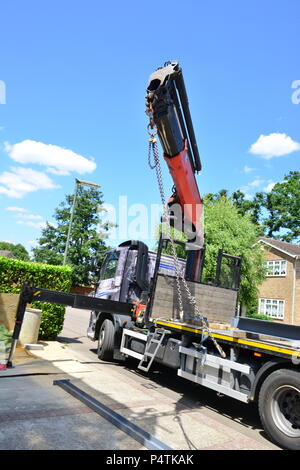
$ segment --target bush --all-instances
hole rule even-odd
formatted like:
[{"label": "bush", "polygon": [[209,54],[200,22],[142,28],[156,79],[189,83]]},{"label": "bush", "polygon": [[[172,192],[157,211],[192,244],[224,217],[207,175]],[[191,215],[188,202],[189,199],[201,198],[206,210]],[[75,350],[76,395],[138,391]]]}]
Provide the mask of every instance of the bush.
[{"label": "bush", "polygon": [[5,325],[0,325],[0,343],[4,342],[5,351],[8,351],[11,345],[12,333],[7,330],[4,326]]},{"label": "bush", "polygon": [[262,320],[273,321],[272,318],[266,315],[255,313],[257,314],[247,314],[246,316],[249,318],[257,319]]},{"label": "bush", "polygon": [[[65,292],[69,292],[71,285],[72,268],[65,266],[55,266],[44,264],[14,260],[0,256],[0,292],[7,293],[19,293],[25,280],[32,281],[36,287]],[[50,340],[55,339],[62,329],[65,311],[65,307],[63,306],[39,302],[33,302],[32,307],[42,309],[41,327],[40,325],[39,339]]]},{"label": "bush", "polygon": [[262,314],[258,313],[258,298],[254,298],[250,303],[247,308],[247,311],[246,316],[250,318],[263,320],[272,321],[274,320],[269,316]]}]

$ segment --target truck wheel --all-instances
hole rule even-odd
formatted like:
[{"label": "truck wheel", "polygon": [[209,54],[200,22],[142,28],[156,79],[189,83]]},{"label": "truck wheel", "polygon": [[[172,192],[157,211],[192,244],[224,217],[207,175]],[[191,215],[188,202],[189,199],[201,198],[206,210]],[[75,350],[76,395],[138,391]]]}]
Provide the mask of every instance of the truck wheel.
[{"label": "truck wheel", "polygon": [[111,361],[113,359],[114,343],[114,339],[115,331],[113,322],[109,319],[105,319],[101,326],[99,333],[98,344],[98,350],[97,354],[99,359],[107,361]]},{"label": "truck wheel", "polygon": [[262,424],[270,439],[283,448],[291,450],[300,450],[300,371],[285,369],[274,371],[264,382],[261,388],[259,398],[259,411]]}]

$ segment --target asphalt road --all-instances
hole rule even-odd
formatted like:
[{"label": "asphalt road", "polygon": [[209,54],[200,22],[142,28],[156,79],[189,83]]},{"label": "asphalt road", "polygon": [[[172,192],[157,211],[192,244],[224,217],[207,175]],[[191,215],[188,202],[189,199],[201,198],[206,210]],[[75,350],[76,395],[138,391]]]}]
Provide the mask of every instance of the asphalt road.
[{"label": "asphalt road", "polygon": [[[162,399],[167,397],[177,401],[186,406],[199,409],[203,417],[211,418],[237,432],[241,439],[249,438],[258,443],[258,448],[262,445],[268,449],[279,449],[267,439],[261,425],[257,409],[254,404],[245,404],[226,396],[220,396],[215,392],[182,379],[177,376],[175,371],[156,365],[147,374],[136,369],[134,361],[128,364],[112,363],[107,363],[107,367],[111,367],[120,374],[120,378],[128,377],[146,388],[155,390],[162,394]],[[57,339],[68,346],[79,360],[96,368],[100,362],[97,356],[97,344],[89,340],[86,335],[89,318],[89,311],[67,308],[63,330]]]}]

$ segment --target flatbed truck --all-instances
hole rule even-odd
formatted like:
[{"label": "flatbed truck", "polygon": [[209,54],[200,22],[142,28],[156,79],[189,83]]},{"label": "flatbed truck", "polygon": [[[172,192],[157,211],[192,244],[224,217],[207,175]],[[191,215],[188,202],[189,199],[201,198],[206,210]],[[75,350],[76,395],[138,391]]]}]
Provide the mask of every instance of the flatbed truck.
[{"label": "flatbed truck", "polygon": [[[98,342],[98,357],[102,360],[125,360],[128,356],[137,360],[137,368],[147,373],[157,362],[178,371],[178,376],[223,395],[227,395],[241,402],[257,404],[262,425],[269,438],[284,449],[300,450],[300,326],[253,319],[243,316],[238,304],[238,295],[240,280],[241,257],[236,254],[227,254],[220,250],[216,262],[215,277],[208,279],[203,278],[203,269],[205,258],[205,247],[203,243],[203,227],[201,222],[202,202],[194,175],[202,168],[189,110],[188,102],[181,69],[176,61],[166,64],[151,75],[147,91],[147,112],[150,118],[150,129],[156,129],[175,187],[168,204],[171,208],[176,203],[182,207],[189,206],[190,210],[182,212],[182,223],[187,222],[190,228],[187,243],[177,242],[187,247],[187,260],[164,254],[164,249],[169,242],[174,246],[175,241],[161,235],[157,252],[151,252],[143,242],[130,240],[107,252],[101,265],[97,287],[92,297],[51,291],[25,283],[20,296],[13,342],[7,365],[12,366],[13,353],[21,327],[26,305],[35,300],[85,309],[91,311],[87,334],[90,339]],[[155,134],[150,130],[150,146],[155,144]],[[174,220],[170,218],[167,222],[170,226]],[[199,395],[206,389],[199,387]]]}]

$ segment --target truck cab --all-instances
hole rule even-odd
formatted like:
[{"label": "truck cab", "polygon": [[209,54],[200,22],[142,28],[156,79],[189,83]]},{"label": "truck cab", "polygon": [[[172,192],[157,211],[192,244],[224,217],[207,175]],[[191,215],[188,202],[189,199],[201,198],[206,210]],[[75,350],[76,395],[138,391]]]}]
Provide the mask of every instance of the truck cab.
[{"label": "truck cab", "polygon": [[[149,251],[147,245],[140,241],[130,240],[120,244],[117,248],[106,251],[100,268],[98,281],[93,296],[97,298],[112,300],[121,302],[134,303],[139,302],[149,294],[154,275],[157,253],[152,251]],[[106,312],[91,311],[90,320],[87,335],[91,340],[97,340],[102,322],[107,318]],[[158,269],[158,273],[174,277],[176,272],[173,257],[165,254],[161,254]],[[180,267],[184,273],[186,265],[186,261],[182,259],[178,259]]]}]

